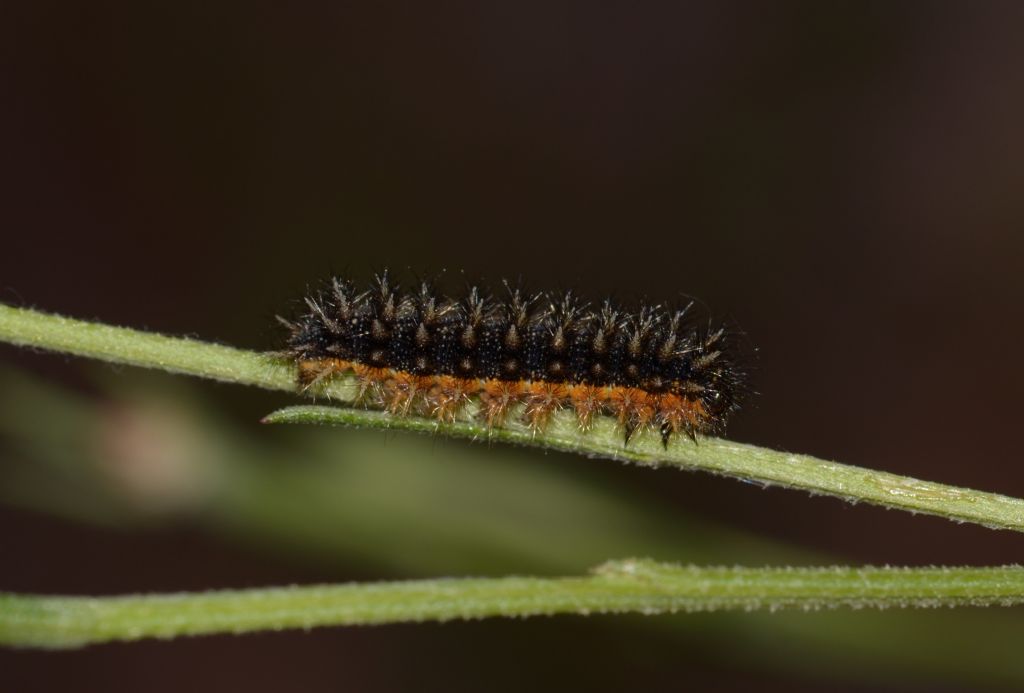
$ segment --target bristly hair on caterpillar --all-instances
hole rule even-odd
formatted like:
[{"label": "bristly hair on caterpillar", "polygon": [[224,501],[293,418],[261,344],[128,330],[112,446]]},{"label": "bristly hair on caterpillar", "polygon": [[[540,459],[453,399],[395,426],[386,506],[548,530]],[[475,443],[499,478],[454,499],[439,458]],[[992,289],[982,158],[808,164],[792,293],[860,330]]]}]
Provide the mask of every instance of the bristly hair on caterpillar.
[{"label": "bristly hair on caterpillar", "polygon": [[748,390],[735,332],[694,316],[693,303],[677,310],[650,304],[630,313],[609,301],[592,308],[571,294],[529,293],[508,287],[500,298],[473,286],[457,299],[439,294],[428,281],[408,291],[392,283],[386,271],[366,290],[343,278],[333,278],[324,289],[305,299],[305,308],[295,319],[280,319],[289,332],[284,353],[296,362],[299,382],[305,389],[338,374],[353,373],[360,383],[360,401],[398,415],[417,413],[451,423],[474,401],[480,403],[475,413],[490,427],[501,427],[514,410],[536,432],[542,431],[555,410],[572,407],[582,430],[588,430],[596,416],[614,416],[628,441],[635,431],[657,429],[665,446],[675,432],[690,436],[719,433]]}]

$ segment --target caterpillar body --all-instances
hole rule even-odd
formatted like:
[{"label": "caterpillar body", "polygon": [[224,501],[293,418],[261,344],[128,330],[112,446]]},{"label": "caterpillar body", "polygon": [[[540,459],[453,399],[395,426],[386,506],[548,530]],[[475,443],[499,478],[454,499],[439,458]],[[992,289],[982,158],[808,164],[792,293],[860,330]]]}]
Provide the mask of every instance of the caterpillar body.
[{"label": "caterpillar body", "polygon": [[475,400],[479,405],[474,412],[490,427],[501,427],[513,411],[536,431],[542,431],[555,411],[568,407],[575,411],[581,430],[586,431],[598,415],[615,417],[627,442],[637,430],[656,429],[666,446],[673,435],[719,434],[746,392],[746,378],[733,330],[697,318],[692,304],[676,310],[653,304],[629,312],[608,301],[591,308],[571,294],[529,293],[508,287],[498,299],[478,287],[469,287],[461,297],[441,296],[428,281],[408,292],[392,282],[385,271],[365,290],[345,279],[333,278],[324,289],[305,299],[305,309],[294,319],[280,319],[288,330],[285,352],[296,363],[299,383],[307,388],[339,374],[352,373],[359,379],[361,401],[399,415],[414,413],[432,416],[443,422],[452,422]]}]

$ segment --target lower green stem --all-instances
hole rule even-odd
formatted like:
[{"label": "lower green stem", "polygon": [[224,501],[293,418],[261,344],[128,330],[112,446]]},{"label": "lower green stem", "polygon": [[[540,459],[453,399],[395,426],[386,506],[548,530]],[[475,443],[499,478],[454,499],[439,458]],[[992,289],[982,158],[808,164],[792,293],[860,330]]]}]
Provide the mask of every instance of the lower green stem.
[{"label": "lower green stem", "polygon": [[355,584],[95,598],[58,596],[0,595],[0,644],[39,647],[71,647],[108,641],[335,626],[561,614],[632,613],[652,614],[739,609],[816,608],[842,606],[860,608],[1016,605],[1024,602],[1024,569],[1015,566],[988,568],[731,568],[679,566],[631,559],[606,563],[588,576],[555,578],[520,577],[439,579],[369,584]]}]

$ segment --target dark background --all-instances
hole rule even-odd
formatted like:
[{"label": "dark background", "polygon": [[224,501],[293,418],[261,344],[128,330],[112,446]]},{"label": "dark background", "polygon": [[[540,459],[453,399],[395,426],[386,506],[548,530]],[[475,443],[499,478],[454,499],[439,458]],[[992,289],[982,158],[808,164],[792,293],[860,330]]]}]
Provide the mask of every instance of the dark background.
[{"label": "dark background", "polygon": [[[316,280],[336,270],[363,278],[385,265],[407,275],[443,271],[491,280],[522,277],[535,287],[572,287],[586,296],[664,299],[690,293],[738,322],[758,349],[755,401],[730,424],[730,438],[959,485],[1024,496],[1019,450],[1024,236],[1024,3],[385,3],[32,3],[3,3],[0,23],[0,301],[263,350],[278,343],[272,318]],[[725,637],[706,647],[698,629],[681,639],[630,619],[568,619],[389,627],[106,646],[71,653],[1,652],[0,683],[4,689],[307,690],[565,686],[674,688],[712,682],[728,687],[911,686],[965,685],[905,667],[896,654],[879,677],[862,677],[855,663],[808,673],[751,662]],[[135,532],[68,521],[23,504],[0,511],[0,590],[102,593],[459,574],[461,567],[386,571],[347,557],[329,567],[216,539],[191,520]],[[1020,561],[1022,536],[697,475],[602,466],[552,455],[539,461],[717,523],[853,564],[1000,564]],[[104,403],[83,362],[1,348],[3,361]],[[196,387],[258,442],[256,418],[289,399],[221,385]]]}]

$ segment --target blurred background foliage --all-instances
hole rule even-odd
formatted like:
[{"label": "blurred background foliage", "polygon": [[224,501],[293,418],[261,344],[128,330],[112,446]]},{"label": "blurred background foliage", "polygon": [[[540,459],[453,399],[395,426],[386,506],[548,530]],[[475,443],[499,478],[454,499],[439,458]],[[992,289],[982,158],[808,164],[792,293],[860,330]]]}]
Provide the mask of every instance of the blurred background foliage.
[{"label": "blurred background foliage", "polygon": [[[524,277],[534,287],[571,288],[592,299],[697,298],[739,322],[758,349],[755,401],[731,425],[730,438],[1021,497],[1024,477],[1012,433],[1019,429],[1024,285],[1024,87],[1024,6],[1019,3],[860,3],[486,4],[73,3],[44,1],[0,6],[0,230],[0,301],[265,350],[279,343],[272,317],[332,270],[364,278],[386,265],[409,277],[443,272],[447,283]],[[996,564],[1019,561],[1022,537],[699,475],[645,470],[561,455],[396,435],[259,426],[259,417],[290,400],[286,396],[90,364],[1,346],[0,355],[0,590],[94,594],[470,574],[560,574],[631,554],[696,563]],[[0,652],[0,687],[6,690],[125,689],[371,690],[560,687],[675,689],[685,685],[775,689],[947,688],[1021,684],[1024,672],[1015,646],[1020,610],[990,611],[710,615],[674,618],[567,618],[338,630],[99,647],[72,653]]]}]

